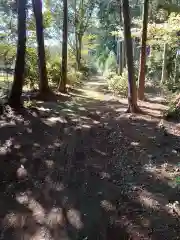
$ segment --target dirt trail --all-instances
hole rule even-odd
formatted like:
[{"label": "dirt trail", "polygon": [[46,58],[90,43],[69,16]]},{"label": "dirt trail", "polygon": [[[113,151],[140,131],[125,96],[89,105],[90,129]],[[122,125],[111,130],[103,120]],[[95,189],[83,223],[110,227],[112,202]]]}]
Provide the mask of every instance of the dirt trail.
[{"label": "dirt trail", "polygon": [[95,76],[81,89],[76,89],[69,95],[64,97],[66,101],[48,102],[38,102],[20,114],[3,115],[0,121],[1,158],[0,165],[1,176],[0,193],[0,217],[1,221],[0,238],[9,240],[14,239],[63,240],[67,239],[72,240],[120,240],[153,239],[171,240],[180,239],[180,208],[178,202],[180,198],[180,190],[177,179],[179,175],[180,147],[180,130],[176,124],[161,121],[161,115],[165,105],[149,102],[139,102],[140,106],[148,113],[144,115],[125,114],[124,110],[128,107],[126,99],[120,99],[111,95],[108,91],[105,80],[99,76]]}]

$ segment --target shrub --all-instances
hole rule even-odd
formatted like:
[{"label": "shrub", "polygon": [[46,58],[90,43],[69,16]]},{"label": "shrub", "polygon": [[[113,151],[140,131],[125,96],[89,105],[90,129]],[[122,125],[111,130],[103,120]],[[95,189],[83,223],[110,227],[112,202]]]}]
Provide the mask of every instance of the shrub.
[{"label": "shrub", "polygon": [[[34,89],[38,87],[39,78],[38,61],[37,51],[36,48],[30,48],[30,46],[27,50],[26,59],[25,80],[25,84],[29,84],[31,89]],[[72,85],[74,85],[81,82],[88,77],[91,72],[95,71],[94,67],[93,69],[89,68],[87,64],[82,59],[82,64],[80,70],[81,71],[76,71],[76,59],[74,55],[70,52],[68,54],[68,70],[67,77],[68,79],[67,84]],[[50,56],[48,49],[46,49],[46,59],[47,73],[49,82],[53,87],[57,88],[58,85],[61,78],[61,58],[59,54],[54,57],[54,58]]]},{"label": "shrub", "polygon": [[34,89],[36,84],[37,84],[39,76],[38,70],[38,66],[37,51],[35,48],[28,48],[27,50],[26,57],[25,74],[25,84],[29,84],[31,89]]},{"label": "shrub", "polygon": [[56,57],[56,59],[49,61],[47,64],[48,79],[49,79],[51,83],[57,86],[60,80],[61,76],[61,68],[60,61],[59,57],[58,60]]},{"label": "shrub", "polygon": [[109,54],[108,58],[107,58],[105,63],[104,66],[104,72],[105,74],[110,71],[115,71],[117,66],[117,62],[115,54],[111,51]]},{"label": "shrub", "polygon": [[113,73],[110,74],[110,77],[107,78],[108,80],[109,89],[112,90],[115,94],[119,94],[125,97],[127,96],[128,92],[128,74],[126,69],[125,68],[122,75],[120,75],[120,76]]},{"label": "shrub", "polygon": [[116,75],[117,75],[117,73],[113,71],[108,73],[105,75],[106,78],[110,80],[112,78]]},{"label": "shrub", "polygon": [[152,54],[147,61],[147,69],[148,69],[147,73],[147,77],[150,79],[152,79],[152,78],[159,81],[160,77],[161,79],[162,67],[162,56],[163,52],[162,51],[152,50],[151,49],[152,53]]},{"label": "shrub", "polygon": [[75,69],[71,69],[71,71],[69,71],[67,75],[68,81],[67,83],[72,86],[82,82],[82,81],[84,77],[83,73],[78,71],[75,71]]},{"label": "shrub", "polygon": [[169,105],[169,107],[167,111],[165,111],[164,116],[167,119],[180,120],[180,94],[177,94],[176,97],[173,97],[170,102]]},{"label": "shrub", "polygon": [[175,83],[173,78],[169,78],[168,81],[165,82],[162,87],[165,87],[167,90],[173,92],[171,93],[176,93],[179,89],[180,91],[180,83],[176,82],[178,83]]},{"label": "shrub", "polygon": [[81,63],[80,70],[79,68],[80,72],[82,72],[84,76],[88,77],[90,73],[89,71],[90,71],[89,67],[84,63]]}]

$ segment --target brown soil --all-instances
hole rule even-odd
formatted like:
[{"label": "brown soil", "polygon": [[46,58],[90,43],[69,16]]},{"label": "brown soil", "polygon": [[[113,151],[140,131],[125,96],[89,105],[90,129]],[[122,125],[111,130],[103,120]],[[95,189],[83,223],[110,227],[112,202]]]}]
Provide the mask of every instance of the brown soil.
[{"label": "brown soil", "polygon": [[180,207],[178,203],[180,199],[180,187],[174,179],[180,176],[178,164],[180,160],[180,129],[177,124],[161,120],[162,110],[167,107],[155,101],[139,102],[140,107],[147,114],[139,115],[124,113],[127,108],[127,99],[119,99],[108,93],[107,88],[102,78],[96,77],[81,89],[71,92],[65,102],[58,100],[54,102],[35,102],[29,107],[19,113],[9,112],[0,118],[0,138],[1,144],[0,159],[0,239],[12,240],[16,239],[59,240],[63,239],[92,240],[123,240],[154,239],[171,240],[180,239]]}]

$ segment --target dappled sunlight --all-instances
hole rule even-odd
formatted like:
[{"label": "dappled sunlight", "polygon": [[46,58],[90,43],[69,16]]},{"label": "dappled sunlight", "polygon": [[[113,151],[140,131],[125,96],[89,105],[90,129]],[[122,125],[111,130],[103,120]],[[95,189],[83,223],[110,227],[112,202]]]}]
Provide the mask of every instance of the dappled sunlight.
[{"label": "dappled sunlight", "polygon": [[[50,108],[46,108],[42,106],[41,107],[37,107],[36,106],[37,110],[44,112],[50,112],[52,110]],[[42,101],[41,103],[43,103]]]},{"label": "dappled sunlight", "polygon": [[30,214],[23,214],[15,212],[13,212],[8,214],[7,214],[3,220],[3,225],[5,229],[12,228],[22,228],[26,226],[28,225],[26,224],[32,223],[33,220]]},{"label": "dappled sunlight", "polygon": [[81,214],[78,210],[71,208],[73,209],[69,209],[67,212],[67,217],[68,221],[71,225],[77,229],[82,229],[84,225],[83,224],[82,220],[81,219]]},{"label": "dappled sunlight", "polygon": [[87,89],[83,90],[83,94],[84,94],[92,98],[92,99],[101,100],[105,100],[104,94],[103,94],[99,92],[97,92],[93,90],[92,91],[90,90],[85,90]]},{"label": "dappled sunlight", "polygon": [[[64,184],[61,182],[54,182],[48,175],[45,179],[46,187],[56,191],[59,192],[63,191],[65,188]],[[48,190],[47,188],[45,191]]]},{"label": "dappled sunlight", "polygon": [[48,169],[53,169],[55,164],[53,160],[45,160],[45,163]]},{"label": "dappled sunlight", "polygon": [[47,121],[53,124],[58,123],[56,122],[64,123],[64,119],[63,119],[60,117],[51,117],[47,119]]},{"label": "dappled sunlight", "polygon": [[146,190],[143,190],[139,192],[138,195],[138,201],[143,205],[148,208],[150,208],[158,210],[160,205],[161,205],[154,197],[154,195]]},{"label": "dappled sunlight", "polygon": [[98,149],[94,149],[95,152],[103,156],[107,156],[107,153]]},{"label": "dappled sunlight", "polygon": [[110,174],[109,174],[106,172],[100,172],[99,175],[101,179],[110,179],[111,178]]},{"label": "dappled sunlight", "polygon": [[82,106],[78,108],[80,111],[86,111],[86,108]]},{"label": "dappled sunlight", "polygon": [[28,128],[26,129],[27,133],[32,133],[32,129],[30,128]]},{"label": "dappled sunlight", "polygon": [[32,216],[37,223],[43,223],[45,219],[46,214],[45,210],[40,203],[31,197],[30,197],[27,205],[28,209],[32,211]]},{"label": "dappled sunlight", "polygon": [[[40,225],[36,230],[34,234],[33,233],[29,239],[32,240],[30,239],[35,240],[43,239],[46,240],[53,240],[53,238],[50,231],[47,227],[43,226],[40,227]],[[22,235],[23,239],[25,239],[24,236],[23,237]]]},{"label": "dappled sunlight", "polygon": [[106,200],[102,200],[100,204],[101,206],[104,210],[109,212],[110,211],[116,211],[116,207],[115,206],[114,207],[112,203]]},{"label": "dappled sunlight", "polygon": [[127,109],[127,107],[123,107],[116,109],[117,114],[118,113],[122,113],[126,111]]},{"label": "dappled sunlight", "polygon": [[16,201],[23,205],[28,205],[29,203],[30,198],[32,193],[30,192],[19,192],[21,193],[17,193],[16,196]]},{"label": "dappled sunlight", "polygon": [[82,128],[86,129],[90,129],[92,127],[90,125],[86,124],[82,124],[82,126],[81,124]]},{"label": "dappled sunlight", "polygon": [[[150,228],[149,230],[148,233],[145,229],[142,228],[142,225],[138,224],[126,216],[125,215],[115,220],[115,226],[120,226],[120,229],[126,229],[124,230],[128,233],[128,237],[127,234],[125,239],[128,239],[130,237],[133,239],[150,239],[148,234],[149,231],[150,232]],[[151,224],[147,222],[147,226],[146,224],[147,230],[150,225]],[[119,230],[119,235],[117,234],[118,236],[122,236],[121,235]],[[141,219],[141,223],[143,220],[144,219]]]},{"label": "dappled sunlight", "polygon": [[138,194],[136,197],[136,201],[138,201],[143,205],[141,206],[145,206],[145,208],[149,208],[156,212],[156,214],[166,214],[170,217],[173,217],[177,215],[180,216],[180,206],[178,201],[177,201],[170,203],[169,202],[163,194],[156,194],[149,192],[148,191],[144,189],[142,190],[139,189]]},{"label": "dappled sunlight", "polygon": [[13,143],[13,138],[9,138],[11,139],[5,140],[5,142],[3,145],[1,142],[0,151],[0,155],[4,155],[8,153],[9,152],[11,147]]},{"label": "dappled sunlight", "polygon": [[56,207],[53,208],[48,212],[46,217],[45,222],[48,227],[53,229],[54,228],[60,226],[64,226],[65,222],[65,220],[63,214],[63,210],[60,208],[54,208]]},{"label": "dappled sunlight", "polygon": [[180,92],[180,51],[179,46],[180,34],[180,0],[124,0],[120,1],[110,0],[47,0],[18,1],[1,0],[0,42],[0,240],[180,240]]},{"label": "dappled sunlight", "polygon": [[[73,102],[39,102],[19,115],[14,114],[8,121],[14,119],[16,126],[3,125],[0,130],[4,131],[1,143],[1,154],[4,158],[1,169],[7,169],[10,178],[5,177],[6,181],[2,186],[1,203],[3,210],[2,218],[9,229],[14,224],[13,230],[17,236],[25,236],[29,239],[70,239],[67,235],[74,236],[80,239],[98,236],[100,240],[102,235],[112,238],[115,231],[119,239],[149,239],[159,237],[158,228],[163,228],[159,233],[169,234],[168,239],[173,239],[174,233],[170,226],[175,226],[175,220],[178,215],[174,207],[167,205],[178,200],[177,187],[171,186],[172,179],[178,176],[178,171],[171,170],[170,164],[175,167],[179,157],[179,133],[167,129],[167,137],[159,120],[149,115],[128,114],[124,111],[127,107],[127,100],[108,96],[104,100],[93,92],[94,84],[88,93],[81,91],[82,95],[88,94],[86,98],[73,98]],[[12,163],[13,173],[8,170]],[[162,165],[168,163],[165,171]],[[9,201],[3,191],[8,194]],[[154,228],[154,233],[148,229]],[[166,229],[167,224],[170,230]],[[26,209],[21,210],[22,206]],[[102,93],[101,89],[97,91]]]},{"label": "dappled sunlight", "polygon": [[137,142],[132,141],[131,143],[131,147],[132,146],[136,147],[140,145],[140,144],[141,143]]},{"label": "dappled sunlight", "polygon": [[16,122],[13,120],[9,121],[1,120],[0,123],[1,128],[4,127],[13,127],[14,126],[15,127],[16,126]]},{"label": "dappled sunlight", "polygon": [[24,165],[22,165],[17,169],[16,174],[17,178],[20,182],[20,180],[25,180],[28,176],[28,172],[24,167]]},{"label": "dappled sunlight", "polygon": [[145,164],[143,167],[143,168],[146,172],[151,174],[154,178],[159,180],[165,184],[166,184],[172,188],[176,188],[177,186],[176,181],[176,177],[180,176],[179,175],[179,168],[178,166],[174,164],[170,164],[166,163],[159,165],[161,166],[155,166],[157,165],[150,163],[152,164]]},{"label": "dappled sunlight", "polygon": [[101,123],[100,122],[95,120],[93,120],[93,124],[97,125]]}]

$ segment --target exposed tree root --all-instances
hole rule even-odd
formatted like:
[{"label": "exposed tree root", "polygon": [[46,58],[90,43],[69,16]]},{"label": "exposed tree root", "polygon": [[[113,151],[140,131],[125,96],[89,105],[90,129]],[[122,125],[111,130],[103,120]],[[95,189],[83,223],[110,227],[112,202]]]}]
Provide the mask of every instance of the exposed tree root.
[{"label": "exposed tree root", "polygon": [[59,86],[58,91],[64,94],[68,93],[67,88],[65,87],[60,87]]},{"label": "exposed tree root", "polygon": [[34,98],[34,99],[38,100],[47,101],[56,101],[57,99],[56,94],[52,91],[50,89],[46,89],[48,90],[38,92]]},{"label": "exposed tree root", "polygon": [[143,114],[143,112],[136,104],[134,105],[135,104],[131,105],[129,103],[128,108],[126,111],[126,113],[134,113]]}]

